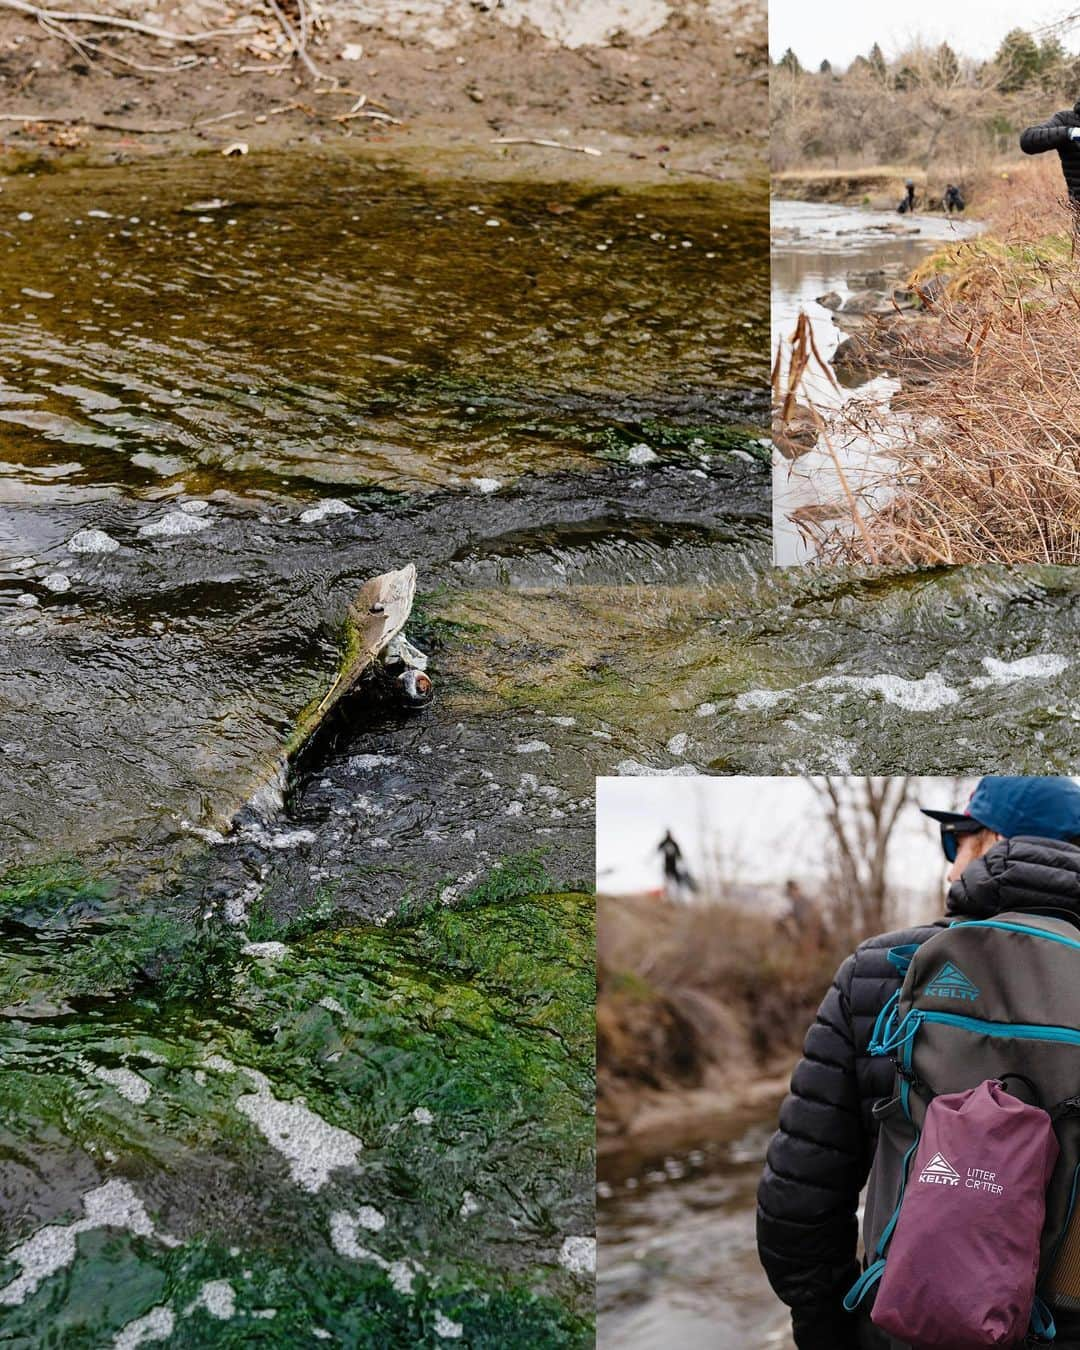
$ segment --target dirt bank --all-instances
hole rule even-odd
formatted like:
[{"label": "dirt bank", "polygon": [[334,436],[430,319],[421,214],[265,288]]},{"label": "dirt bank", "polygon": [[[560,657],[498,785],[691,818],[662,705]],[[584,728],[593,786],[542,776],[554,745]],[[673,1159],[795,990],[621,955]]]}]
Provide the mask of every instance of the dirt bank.
[{"label": "dirt bank", "polygon": [[778,931],[774,919],[721,904],[686,907],[647,895],[598,898],[597,1119],[599,1149],[602,1156],[655,1142],[674,1148],[679,1140],[697,1138],[709,1122],[772,1103],[781,1093],[803,1037],[835,965],[831,952],[801,947]]},{"label": "dirt bank", "polygon": [[[56,19],[61,12],[87,12],[66,0],[41,21],[23,10],[24,0],[0,3],[0,171],[39,170],[73,162],[108,163],[181,152],[219,153],[239,142],[251,149],[362,144],[377,155],[453,172],[650,182],[686,175],[723,179],[761,172],[767,93],[765,5],[754,0],[667,4],[662,0],[527,0],[491,6],[434,0],[410,8],[384,0],[365,5],[289,0],[227,4],[206,0],[156,7],[141,0],[115,0],[92,11],[139,27]],[[493,142],[512,137],[554,141],[599,152]]]},{"label": "dirt bank", "polygon": [[[915,184],[920,200],[926,201],[926,175],[923,171],[889,166],[878,166],[846,170],[828,169],[812,169],[774,173],[771,177],[771,195],[788,200],[826,203],[851,206],[872,206],[876,209],[889,209],[903,196],[905,181],[910,178]],[[926,202],[926,210],[940,210],[940,202]]]}]

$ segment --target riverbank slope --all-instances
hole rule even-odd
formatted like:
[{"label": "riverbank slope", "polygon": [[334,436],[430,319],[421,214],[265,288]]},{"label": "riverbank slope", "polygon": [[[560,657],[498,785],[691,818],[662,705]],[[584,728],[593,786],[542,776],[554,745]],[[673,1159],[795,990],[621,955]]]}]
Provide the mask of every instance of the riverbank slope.
[{"label": "riverbank slope", "polygon": [[887,491],[881,506],[862,511],[857,530],[839,529],[824,543],[824,560],[895,565],[990,562],[1075,564],[1080,558],[1080,446],[1077,414],[1078,390],[1072,357],[1080,315],[1075,294],[1076,268],[1074,233],[1056,159],[1047,156],[999,183],[987,205],[988,229],[981,236],[944,245],[916,268],[909,285],[922,301],[918,315],[885,315],[870,323],[838,358],[869,373],[888,371],[904,382],[890,407],[898,416],[879,434],[888,437]]},{"label": "riverbank slope", "polygon": [[483,6],[440,0],[416,9],[388,0],[360,8],[335,1],[298,6],[190,0],[165,15],[145,0],[114,0],[93,21],[56,19],[64,11],[87,13],[65,0],[40,23],[33,13],[0,11],[0,171],[47,169],[65,163],[110,163],[164,154],[362,143],[378,156],[464,174],[494,165],[507,174],[645,183],[686,176],[722,179],[759,174],[766,125],[767,73],[764,5],[751,0],[720,0],[676,6],[657,0]]},{"label": "riverbank slope", "polygon": [[598,897],[597,1118],[601,1158],[630,1146],[678,1148],[681,1141],[698,1138],[708,1122],[751,1111],[781,1095],[804,1034],[836,965],[833,954],[811,939],[801,941],[778,926],[774,914],[752,913],[728,903],[685,906],[650,894]]}]

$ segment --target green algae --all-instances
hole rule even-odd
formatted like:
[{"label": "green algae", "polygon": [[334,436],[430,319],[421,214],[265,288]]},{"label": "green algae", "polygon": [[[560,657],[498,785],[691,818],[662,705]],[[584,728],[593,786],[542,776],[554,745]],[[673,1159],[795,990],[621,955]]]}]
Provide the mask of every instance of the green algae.
[{"label": "green algae", "polygon": [[112,896],[115,888],[102,880],[94,878],[76,861],[58,860],[50,863],[29,865],[12,869],[0,877],[0,922],[11,921],[30,927],[62,927],[73,921],[100,910]]},{"label": "green algae", "polygon": [[[235,1290],[236,1315],[213,1326],[214,1344],[306,1344],[317,1326],[348,1345],[437,1345],[449,1318],[470,1345],[584,1346],[591,1343],[591,1288],[557,1259],[566,1235],[591,1233],[594,1054],[593,902],[585,895],[538,895],[491,903],[536,872],[510,861],[457,910],[428,911],[406,928],[359,927],[308,932],[271,959],[243,958],[228,996],[156,983],[77,1005],[50,1016],[5,1016],[0,1023],[0,1149],[9,1159],[11,1212],[63,1224],[79,1218],[81,1197],[96,1180],[123,1178],[144,1202],[157,1231],[180,1245],[103,1228],[79,1234],[76,1259],[4,1316],[5,1335],[16,1344],[41,1324],[63,1328],[63,1345],[93,1347],[156,1306],[168,1306],[177,1322],[171,1345],[199,1345],[209,1326],[205,1310],[186,1314],[202,1281],[227,1279]],[[290,1182],[288,1168],[236,1106],[252,1090],[303,1108],[363,1143],[355,1166],[338,1168],[315,1193]],[[64,947],[80,945],[71,933],[46,944],[7,944],[9,963],[49,969],[55,999],[76,990],[62,987]],[[386,1219],[383,1231],[359,1233],[368,1256],[353,1257],[332,1241],[333,1215],[357,1212],[372,1206]],[[23,1217],[13,1235],[23,1241],[39,1226]],[[19,1273],[0,1259],[0,1282]],[[41,1182],[55,1172],[53,1188],[43,1202]]]}]

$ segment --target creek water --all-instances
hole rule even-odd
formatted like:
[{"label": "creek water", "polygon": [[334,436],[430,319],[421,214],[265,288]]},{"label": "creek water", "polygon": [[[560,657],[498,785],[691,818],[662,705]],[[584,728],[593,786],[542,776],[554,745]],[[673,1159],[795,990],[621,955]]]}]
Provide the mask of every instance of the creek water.
[{"label": "creek water", "polygon": [[656,1350],[676,1344],[689,1350],[740,1350],[747,1345],[770,1350],[792,1350],[789,1314],[771,1292],[758,1261],[755,1240],[755,1195],[767,1143],[776,1121],[774,1109],[757,1119],[737,1115],[718,1122],[698,1139],[681,1140],[677,1148],[658,1154],[626,1150],[602,1161],[597,1212],[599,1255],[597,1278],[598,1344],[601,1350]]},{"label": "creek water", "polygon": [[[771,292],[773,356],[780,352],[784,370],[786,346],[800,313],[807,314],[819,353],[828,365],[845,335],[843,317],[818,302],[831,292],[843,301],[862,288],[857,278],[876,271],[897,278],[912,272],[921,260],[946,242],[968,238],[980,231],[979,222],[937,214],[909,217],[869,209],[779,199],[772,202],[772,257]],[[813,511],[817,520],[832,507],[832,519],[849,514],[835,460],[821,443],[793,461],[774,451],[773,472],[774,559],[780,566],[808,562],[814,557],[814,543],[798,525],[798,511]],[[887,430],[870,441],[848,429],[830,437],[849,486],[859,500],[871,506],[884,500],[881,472],[889,441]],[[822,409],[834,409],[855,397],[897,420],[900,415],[889,413],[889,401],[900,385],[887,376],[855,381],[842,377],[834,384],[825,372],[811,364],[800,385],[805,399]]]},{"label": "creek water", "polygon": [[[767,548],[765,189],[693,185],[646,191],[411,176],[355,157],[306,154],[148,164],[5,179],[0,214],[0,908],[0,1305],[5,1335],[29,1346],[47,1324],[63,1344],[282,1345],[589,1345],[593,1318],[593,904],[578,880],[591,876],[593,776],[623,763],[680,763],[664,721],[607,720],[593,699],[633,675],[643,619],[658,632],[714,585],[750,575]],[[364,684],[298,763],[280,808],[238,813],[266,779],[301,710],[326,690],[342,655],[344,610],[365,578],[415,561],[421,594],[408,635],[430,653],[437,700],[416,715]]]}]

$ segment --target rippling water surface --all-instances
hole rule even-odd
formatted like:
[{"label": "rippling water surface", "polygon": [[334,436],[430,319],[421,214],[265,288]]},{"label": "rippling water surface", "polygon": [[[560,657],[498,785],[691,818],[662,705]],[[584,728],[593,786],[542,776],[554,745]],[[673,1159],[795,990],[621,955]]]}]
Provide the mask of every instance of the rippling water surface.
[{"label": "rippling water surface", "polygon": [[602,1163],[597,1220],[600,1245],[597,1285],[599,1350],[660,1350],[675,1343],[689,1350],[739,1350],[750,1345],[765,1350],[791,1350],[790,1317],[769,1287],[757,1257],[755,1234],[756,1191],[767,1143],[775,1123],[775,1112],[763,1120],[719,1119],[714,1129],[665,1153],[626,1151]]},{"label": "rippling water surface", "polygon": [[[566,674],[600,687],[634,664],[635,631],[708,585],[753,576],[767,546],[767,464],[760,442],[767,357],[764,191],[705,187],[638,192],[409,177],[350,158],[248,157],[5,180],[0,201],[0,952],[0,1227],[0,1310],[5,1331],[31,1345],[45,1324],[74,1344],[369,1345],[590,1345],[593,1281],[593,907],[580,882],[591,875],[593,776],[669,752],[559,686]],[[436,703],[409,716],[369,682],[358,689],[295,765],[280,809],[251,809],[302,709],[325,692],[342,657],[344,612],[365,579],[413,561],[421,594],[408,633],[431,655]]]}]

